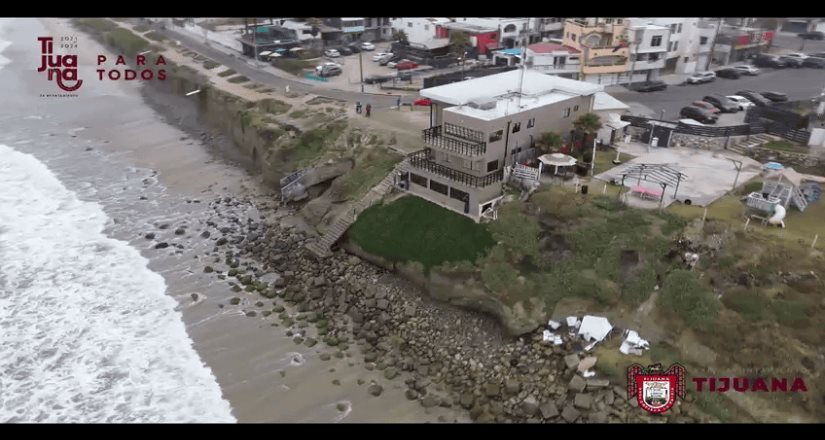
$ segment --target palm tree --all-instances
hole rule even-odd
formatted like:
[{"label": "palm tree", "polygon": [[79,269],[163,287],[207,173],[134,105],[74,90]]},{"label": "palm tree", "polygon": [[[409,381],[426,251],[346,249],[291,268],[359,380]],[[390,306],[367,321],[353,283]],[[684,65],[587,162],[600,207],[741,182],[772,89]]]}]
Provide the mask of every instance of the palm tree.
[{"label": "palm tree", "polygon": [[469,36],[467,33],[458,31],[460,32],[451,32],[449,36],[450,45],[453,53],[458,57],[463,58],[466,50],[466,47],[469,42]]},{"label": "palm tree", "polygon": [[307,24],[311,26],[311,34],[313,37],[317,36],[320,31],[320,26],[322,23],[321,19],[316,17],[312,17],[307,19]]},{"label": "palm tree", "polygon": [[537,146],[539,150],[543,153],[550,153],[554,149],[562,144],[562,137],[556,132],[551,131],[542,133],[538,141]]},{"label": "palm tree", "polygon": [[404,30],[398,30],[393,32],[393,39],[398,42],[402,44],[409,44],[408,36]]}]

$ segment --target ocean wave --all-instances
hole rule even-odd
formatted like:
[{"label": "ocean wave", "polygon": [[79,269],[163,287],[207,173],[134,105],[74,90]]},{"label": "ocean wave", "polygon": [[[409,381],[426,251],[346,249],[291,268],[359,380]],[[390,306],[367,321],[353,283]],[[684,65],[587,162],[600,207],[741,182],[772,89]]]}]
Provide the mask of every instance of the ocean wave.
[{"label": "ocean wave", "polygon": [[236,422],[210,368],[200,360],[187,334],[175,300],[167,295],[164,279],[147,268],[148,261],[125,242],[109,238],[102,232],[109,219],[98,204],[79,200],[37,159],[0,143],[0,243],[0,418],[0,422]]}]

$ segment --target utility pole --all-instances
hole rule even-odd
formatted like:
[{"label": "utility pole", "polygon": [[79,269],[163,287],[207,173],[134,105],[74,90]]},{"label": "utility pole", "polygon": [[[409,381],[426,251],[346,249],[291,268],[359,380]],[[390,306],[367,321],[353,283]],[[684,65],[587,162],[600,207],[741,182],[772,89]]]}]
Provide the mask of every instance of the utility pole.
[{"label": "utility pole", "polygon": [[717,27],[715,31],[714,39],[711,46],[710,55],[708,58],[706,66],[705,71],[710,71],[710,65],[714,57],[715,53],[715,48],[722,25],[723,21],[723,17],[720,17]]},{"label": "utility pole", "polygon": [[739,175],[743,165],[743,162],[738,160],[728,158],[728,160],[731,160],[736,168],[737,172],[733,185],[731,192],[735,190],[738,182]]},{"label": "utility pole", "polygon": [[363,67],[363,58],[362,60],[363,51],[359,51],[359,59],[360,75],[361,93],[364,93],[364,88]]}]

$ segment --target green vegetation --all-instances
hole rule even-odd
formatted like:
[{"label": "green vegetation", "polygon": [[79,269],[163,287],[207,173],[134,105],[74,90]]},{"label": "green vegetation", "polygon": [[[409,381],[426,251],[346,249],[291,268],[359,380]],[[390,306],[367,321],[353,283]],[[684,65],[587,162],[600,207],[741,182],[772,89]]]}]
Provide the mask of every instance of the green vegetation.
[{"label": "green vegetation", "polygon": [[756,322],[770,318],[770,301],[758,292],[751,291],[746,289],[738,289],[725,294],[722,299],[723,304],[728,308],[735,311],[747,321]]},{"label": "green vegetation", "polygon": [[72,21],[76,26],[101,33],[108,32],[120,28],[116,24],[109,20],[104,18],[76,18],[72,20]]},{"label": "green vegetation", "polygon": [[138,36],[129,30],[122,28],[118,28],[105,34],[105,41],[110,45],[118,49],[127,56],[133,56],[147,49],[150,43],[146,40]]},{"label": "green vegetation", "polygon": [[283,70],[294,75],[301,75],[304,70],[314,68],[314,64],[309,61],[297,59],[274,59],[271,64],[275,67],[279,69]]},{"label": "green vegetation", "polygon": [[806,147],[789,141],[783,140],[775,140],[762,145],[762,147],[778,151],[785,151],[801,153],[808,153],[809,149]]},{"label": "green vegetation", "polygon": [[402,158],[397,154],[388,150],[382,149],[375,149],[370,151],[362,158],[356,161],[354,168],[348,173],[337,179],[334,184],[341,192],[344,197],[351,199],[359,199],[384,178]]},{"label": "green vegetation", "polygon": [[484,226],[475,223],[468,218],[417,197],[404,197],[386,205],[376,205],[365,210],[348,232],[349,236],[366,251],[393,261],[418,261],[427,269],[445,262],[466,260],[471,261],[484,254],[494,243],[493,238]]},{"label": "green vegetation", "polygon": [[303,132],[297,140],[290,145],[281,150],[285,160],[297,162],[298,166],[302,168],[310,165],[322,155],[326,150],[329,143],[335,141],[347,127],[345,122],[340,121],[309,130]]},{"label": "green vegetation", "polygon": [[711,330],[717,319],[720,307],[719,301],[714,297],[712,292],[704,285],[695,272],[684,270],[675,270],[667,276],[659,301],[659,306],[668,309],[680,317],[690,327],[699,330]]},{"label": "green vegetation", "polygon": [[779,323],[784,326],[795,328],[803,328],[809,326],[809,321],[806,315],[806,306],[802,302],[795,300],[775,300],[771,305],[771,310]]},{"label": "green vegetation", "polygon": [[294,118],[297,119],[305,117],[306,113],[306,111],[304,110],[298,110],[291,112],[289,115],[290,118]]},{"label": "green vegetation", "polygon": [[155,31],[154,31],[147,33],[143,36],[152,40],[162,42],[166,40],[166,38],[161,34]]},{"label": "green vegetation", "polygon": [[148,31],[152,28],[146,24],[139,24],[133,28],[135,31],[143,33]]},{"label": "green vegetation", "polygon": [[278,114],[287,113],[291,109],[291,105],[282,101],[269,98],[271,99],[265,99],[258,102],[257,105],[265,111],[272,114]]},{"label": "green vegetation", "polygon": [[727,423],[735,421],[734,413],[730,408],[730,404],[725,397],[717,393],[704,392],[702,393],[696,393],[696,403],[703,412],[710,416],[714,417],[722,423]]},{"label": "green vegetation", "polygon": [[249,80],[246,76],[240,75],[238,75],[228,79],[227,81],[231,83],[241,83],[248,82]]},{"label": "green vegetation", "polygon": [[235,74],[237,72],[231,68],[224,71],[218,73],[217,75],[221,77],[227,77]]},{"label": "green vegetation", "polygon": [[221,64],[214,61],[210,59],[208,59],[203,64],[205,69],[210,70],[221,66]]}]

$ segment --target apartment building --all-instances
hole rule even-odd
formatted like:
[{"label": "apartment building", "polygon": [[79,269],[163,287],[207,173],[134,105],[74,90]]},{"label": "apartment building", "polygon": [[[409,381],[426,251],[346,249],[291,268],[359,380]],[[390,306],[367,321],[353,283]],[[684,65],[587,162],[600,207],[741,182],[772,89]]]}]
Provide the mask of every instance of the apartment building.
[{"label": "apartment building", "polygon": [[774,31],[770,30],[764,30],[759,28],[735,26],[723,25],[718,35],[718,40],[713,49],[713,57],[718,64],[727,64],[741,62],[760,53],[768,48],[774,36]]},{"label": "apartment building", "polygon": [[564,45],[575,49],[581,52],[580,63],[580,80],[605,85],[620,84],[629,68],[630,51],[628,47],[627,34],[627,24],[624,18],[598,17],[600,18],[568,18],[565,23],[564,33],[562,41]]},{"label": "apartment building", "polygon": [[323,39],[325,43],[334,44],[356,41],[364,41],[387,40],[391,38],[391,22],[389,17],[334,17],[330,18],[324,18],[321,28]]},{"label": "apartment building", "polygon": [[651,20],[643,18],[628,18],[628,41],[631,54],[630,68],[625,81],[627,83],[654,80],[658,78],[661,70],[665,67],[670,40],[670,28],[654,24]]},{"label": "apartment building", "polygon": [[449,44],[448,34],[442,26],[452,21],[450,19],[441,17],[395,17],[390,20],[392,32],[403,31],[406,35],[409,43],[429,48],[442,47]]},{"label": "apartment building", "polygon": [[550,42],[534,43],[526,47],[526,68],[542,73],[561,76],[567,78],[578,79],[581,68],[581,51],[564,45],[559,43]]},{"label": "apartment building", "polygon": [[662,74],[689,74],[706,70],[710,57],[716,30],[716,26],[697,17],[644,17],[653,24],[670,28],[670,36],[667,45],[667,52],[665,64],[661,71]]},{"label": "apartment building", "polygon": [[410,155],[409,171],[402,174],[400,183],[411,193],[479,221],[502,196],[502,187],[506,168],[521,160],[532,150],[535,141],[543,132],[554,131],[569,139],[576,118],[593,110],[596,93],[603,90],[602,86],[544,74],[528,70],[519,69],[503,73],[421,90],[420,95],[433,101],[430,128],[423,131],[424,149]]}]

